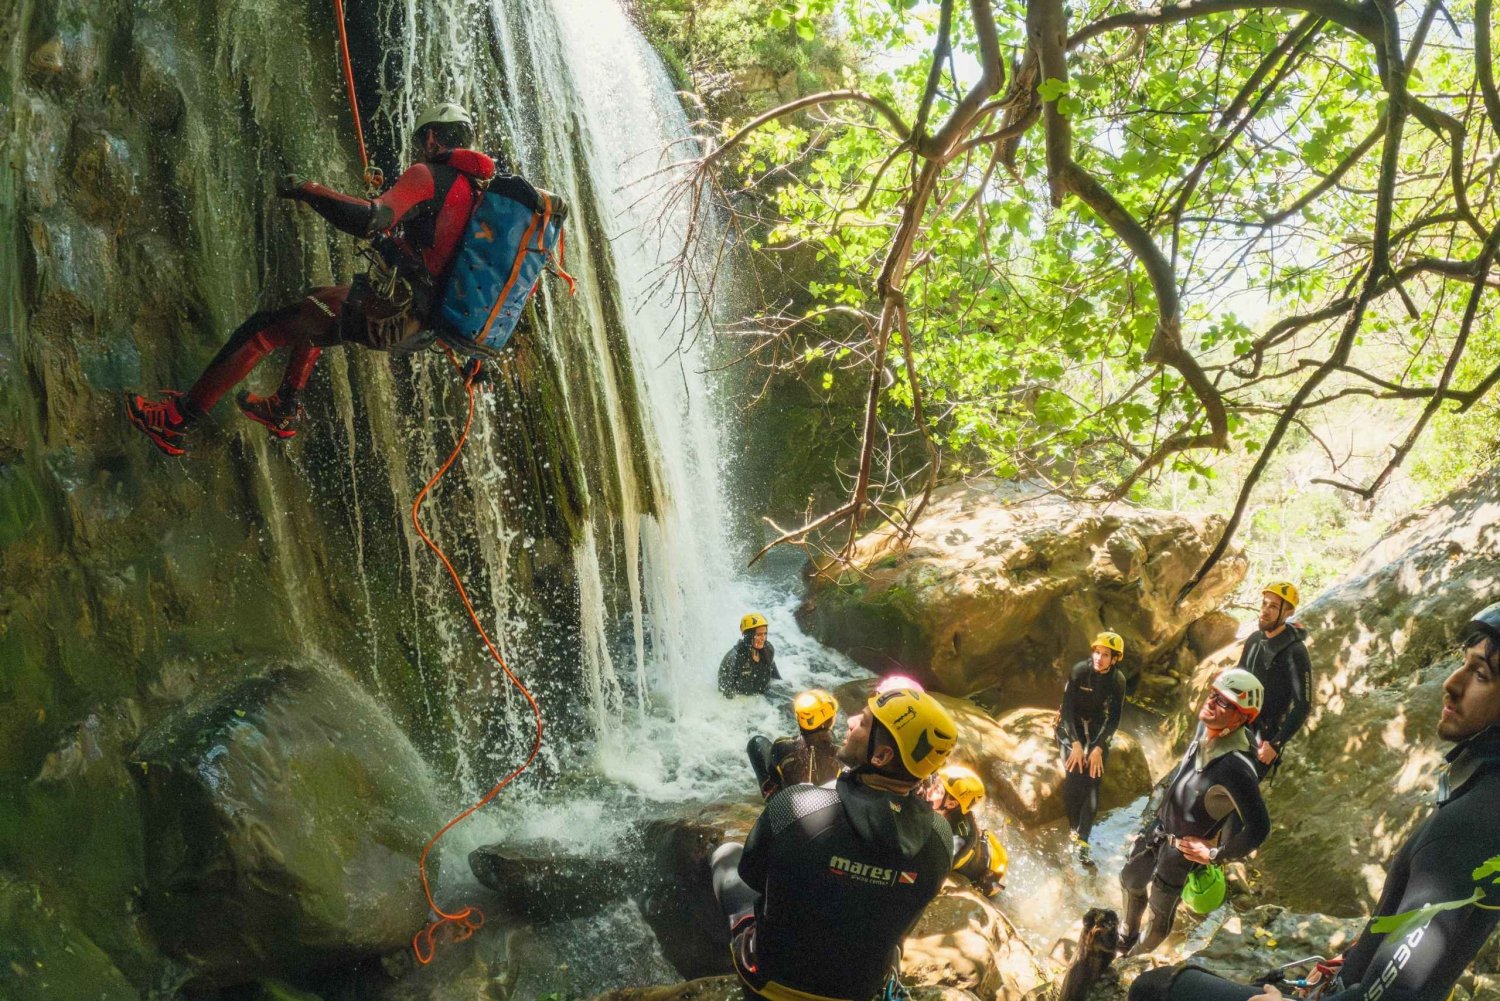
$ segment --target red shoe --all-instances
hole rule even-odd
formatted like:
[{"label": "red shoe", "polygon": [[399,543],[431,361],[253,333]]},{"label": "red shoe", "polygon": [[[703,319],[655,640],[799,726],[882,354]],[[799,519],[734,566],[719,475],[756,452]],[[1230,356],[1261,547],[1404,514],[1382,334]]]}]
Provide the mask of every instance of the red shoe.
[{"label": "red shoe", "polygon": [[179,402],[183,397],[183,393],[166,389],[162,393],[164,399],[160,401],[152,400],[140,395],[126,396],[127,418],[140,430],[163,452],[170,456],[182,456],[186,454],[187,431],[192,421],[184,415]]},{"label": "red shoe", "polygon": [[294,401],[282,402],[277,394],[265,397],[242,391],[237,397],[239,408],[246,417],[265,426],[272,435],[280,439],[290,439],[297,434],[296,423],[302,414],[302,408]]}]

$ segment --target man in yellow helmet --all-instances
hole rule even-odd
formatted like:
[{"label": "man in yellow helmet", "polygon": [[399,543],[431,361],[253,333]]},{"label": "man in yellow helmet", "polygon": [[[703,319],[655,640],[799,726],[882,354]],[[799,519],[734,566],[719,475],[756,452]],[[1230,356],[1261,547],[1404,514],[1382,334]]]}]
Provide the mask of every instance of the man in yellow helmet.
[{"label": "man in yellow helmet", "polygon": [[1103,630],[1093,639],[1090,658],[1074,665],[1066,682],[1055,733],[1064,766],[1063,792],[1072,845],[1080,864],[1094,866],[1089,842],[1110,743],[1119,723],[1124,697],[1124,679],[1117,667],[1124,654],[1124,640],[1118,633]]},{"label": "man in yellow helmet", "polygon": [[772,679],[781,679],[775,664],[775,649],[767,639],[768,621],[761,613],[750,612],[740,619],[740,639],[721,661],[718,676],[718,685],[721,692],[728,697],[764,694]]},{"label": "man in yellow helmet", "polygon": [[746,750],[759,782],[762,795],[766,800],[786,786],[801,783],[821,785],[834,779],[838,775],[839,765],[832,734],[837,712],[837,702],[832,694],[821,688],[800,693],[792,702],[799,731],[799,735],[779,738],[773,742],[761,734],[752,737]]},{"label": "man in yellow helmet", "polygon": [[1255,675],[1265,688],[1265,707],[1251,728],[1258,771],[1262,778],[1277,768],[1286,743],[1297,734],[1310,713],[1312,688],[1310,659],[1304,642],[1305,630],[1298,624],[1287,621],[1299,605],[1299,591],[1293,583],[1283,581],[1269,583],[1263,590],[1257,630],[1247,639],[1237,666]]},{"label": "man in yellow helmet", "polygon": [[1008,857],[997,836],[981,828],[974,810],[986,794],[982,780],[975,771],[965,765],[949,764],[942,767],[928,785],[928,800],[935,810],[947,820],[952,831],[954,860],[952,872],[964,877],[982,894],[991,898],[1003,889]]},{"label": "man in yellow helmet", "polygon": [[714,890],[731,929],[731,957],[747,992],[770,1001],[871,1001],[890,977],[900,944],[941,886],[952,864],[950,827],[916,791],[917,784],[940,768],[957,742],[957,726],[937,699],[914,686],[874,694],[851,720],[839,756],[846,768],[831,786],[791,785],[771,797],[744,845],[726,843],[715,852],[712,863]]}]

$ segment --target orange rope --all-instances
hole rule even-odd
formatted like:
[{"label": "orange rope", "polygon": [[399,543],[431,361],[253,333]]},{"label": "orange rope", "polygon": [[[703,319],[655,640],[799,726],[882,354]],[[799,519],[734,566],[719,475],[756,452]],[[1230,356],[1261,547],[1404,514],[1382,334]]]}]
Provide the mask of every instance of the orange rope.
[{"label": "orange rope", "polygon": [[[474,383],[478,373],[477,367],[464,380],[467,396],[467,414],[463,429],[448,459],[419,492],[412,506],[412,522],[419,536],[443,563],[490,655],[529,703],[536,725],[535,741],[526,760],[497,783],[477,802],[444,825],[423,847],[419,862],[420,881],[431,911],[437,917],[414,936],[412,942],[414,954],[420,964],[429,964],[435,953],[438,933],[448,927],[450,941],[463,941],[484,925],[484,914],[478,907],[467,906],[453,914],[445,911],[434,901],[426,868],[428,855],[433,846],[451,829],[486,805],[506,786],[530,766],[540,751],[543,737],[543,722],[539,706],[532,694],[510,669],[480,621],[461,578],[446,555],[423,528],[419,515],[420,508],[429,492],[456,461],[466,441],[474,415]],[[451,362],[462,371],[450,348],[442,345]]]},{"label": "orange rope", "polygon": [[358,106],[342,0],[333,0],[340,43],[343,69],[348,95],[361,161],[364,180],[372,195],[383,182],[383,175],[380,170],[371,168],[367,153]]}]

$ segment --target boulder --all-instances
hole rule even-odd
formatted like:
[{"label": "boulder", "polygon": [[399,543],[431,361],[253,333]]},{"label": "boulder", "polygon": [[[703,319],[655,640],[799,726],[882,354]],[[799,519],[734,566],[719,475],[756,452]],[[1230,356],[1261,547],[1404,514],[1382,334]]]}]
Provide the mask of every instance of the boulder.
[{"label": "boulder", "polygon": [[[960,726],[960,741],[952,760],[970,765],[983,777],[990,800],[1018,823],[1031,827],[1049,824],[1064,816],[1061,766],[1053,735],[1057,717],[1056,710],[1029,708],[1011,710],[997,719],[973,701],[935,693]],[[1100,811],[1126,805],[1151,791],[1151,777],[1145,754],[1138,740],[1119,730],[1113,740],[1101,789]],[[874,678],[841,685],[835,693],[846,715],[860,711],[874,686]]]},{"label": "boulder", "polygon": [[1049,704],[1058,698],[1066,668],[1086,654],[1091,638],[1104,627],[1122,633],[1128,646],[1123,668],[1131,675],[1182,668],[1178,656],[1191,623],[1214,611],[1245,575],[1247,561],[1235,550],[1219,563],[1182,606],[1176,604],[1177,593],[1222,533],[1223,519],[1137,508],[1124,503],[1102,506],[1076,504],[1053,497],[1021,496],[1015,485],[981,481],[949,485],[935,491],[908,545],[889,525],[865,535],[856,545],[852,567],[814,566],[811,590],[797,617],[809,632],[878,672],[905,669],[940,690],[959,696],[998,686],[1004,705]]},{"label": "boulder", "polygon": [[429,790],[434,785],[419,755],[371,697],[341,673],[301,664],[283,665],[187,704],[147,731],[135,749],[145,830],[146,911],[162,950],[196,968],[200,987],[287,975],[404,948],[428,914],[415,872],[421,846],[441,821]]},{"label": "boulder", "polygon": [[45,1001],[139,1001],[140,990],[132,985],[107,954],[61,910],[53,906],[40,886],[15,882],[0,875],[0,997]]},{"label": "boulder", "polygon": [[1031,953],[1009,921],[994,905],[969,890],[954,890],[951,885],[930,904],[906,940],[902,956],[902,980],[910,987],[956,988],[998,1001],[1018,1001],[1041,981],[1042,973]]},{"label": "boulder", "polygon": [[730,841],[744,841],[762,809],[760,802],[712,803],[689,815],[675,819],[654,821],[646,826],[644,855],[648,862],[647,889],[639,898],[641,912],[656,934],[668,961],[685,977],[694,979],[733,971],[728,959],[728,930],[713,893],[709,858],[720,844]]},{"label": "boulder", "polygon": [[603,858],[581,855],[556,842],[546,840],[520,844],[492,844],[475,849],[468,857],[471,870],[480,883],[498,892],[500,906],[510,915],[540,922],[571,919],[597,913],[630,893],[639,869],[621,858]]},{"label": "boulder", "polygon": [[[1458,666],[1457,646],[1468,617],[1500,596],[1500,470],[1494,470],[1398,526],[1384,540],[1364,555],[1341,582],[1304,604],[1295,618],[1306,626],[1316,695],[1310,724],[1288,748],[1286,764],[1265,788],[1274,829],[1257,856],[1266,898],[1297,910],[1343,915],[1364,914],[1380,892],[1389,858],[1430,809],[1435,777],[1446,747],[1434,736],[1443,680]],[[1180,705],[1185,713],[1204,689],[1211,674],[1237,658],[1237,646],[1206,662]]]}]

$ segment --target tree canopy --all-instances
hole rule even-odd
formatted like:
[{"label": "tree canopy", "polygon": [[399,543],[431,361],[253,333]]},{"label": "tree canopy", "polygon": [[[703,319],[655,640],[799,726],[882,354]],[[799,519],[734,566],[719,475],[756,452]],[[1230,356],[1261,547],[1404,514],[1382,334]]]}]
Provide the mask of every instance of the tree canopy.
[{"label": "tree canopy", "polygon": [[[1500,381],[1493,302],[1500,237],[1495,198],[1500,110],[1491,49],[1491,1],[1201,0],[1143,8],[1116,0],[941,0],[803,0],[770,8],[770,27],[804,39],[837,30],[868,58],[829,88],[717,127],[678,193],[702,224],[682,262],[701,285],[714,286],[728,246],[812,262],[800,294],[729,319],[742,358],[780,369],[820,365],[825,381],[858,376],[866,385],[857,454],[846,500],[776,540],[802,543],[847,526],[849,541],[873,513],[911,528],[946,460],[1044,480],[1077,497],[1130,498],[1167,470],[1195,470],[1216,451],[1255,453],[1215,561],[1234,535],[1254,486],[1287,436],[1319,407],[1416,401],[1384,468],[1366,482],[1331,481],[1368,498],[1381,488],[1441,410],[1470,410]],[[715,207],[730,224],[705,225]]]}]

